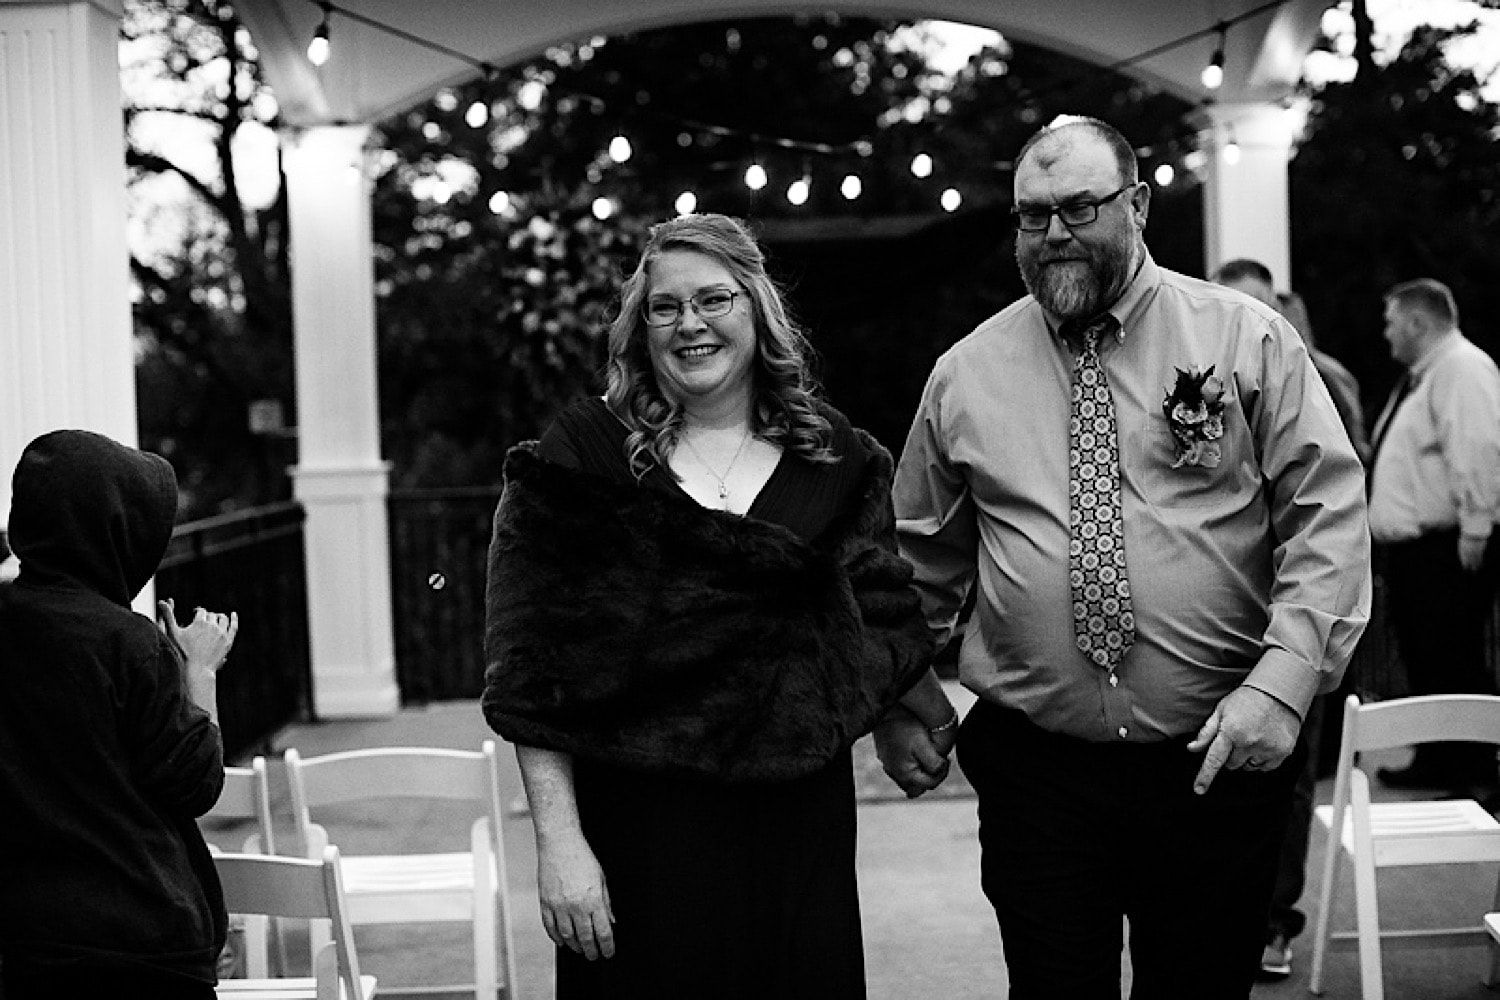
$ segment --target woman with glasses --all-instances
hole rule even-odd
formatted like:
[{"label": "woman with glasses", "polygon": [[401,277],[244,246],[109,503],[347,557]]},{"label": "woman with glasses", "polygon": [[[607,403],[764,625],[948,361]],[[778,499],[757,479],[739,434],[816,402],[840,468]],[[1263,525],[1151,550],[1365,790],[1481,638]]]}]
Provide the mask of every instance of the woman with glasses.
[{"label": "woman with glasses", "polygon": [[743,223],[720,215],[689,215],[655,226],[609,332],[606,394],[566,409],[539,442],[512,450],[490,551],[484,710],[493,729],[516,744],[537,838],[539,889],[543,923],[557,947],[557,997],[864,997],[863,957],[855,872],[855,810],[850,745],[899,699],[907,723],[928,732],[906,763],[933,784],[945,773],[957,717],[929,668],[931,646],[907,565],[896,553],[889,490],[893,462],[884,448],[817,397],[807,366],[807,348]]}]

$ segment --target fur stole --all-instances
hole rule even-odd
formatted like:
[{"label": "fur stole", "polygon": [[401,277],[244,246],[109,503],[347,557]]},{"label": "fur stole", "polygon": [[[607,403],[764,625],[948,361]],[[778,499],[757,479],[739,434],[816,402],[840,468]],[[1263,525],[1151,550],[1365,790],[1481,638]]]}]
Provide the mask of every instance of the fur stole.
[{"label": "fur stole", "polygon": [[896,552],[891,496],[892,457],[872,438],[859,432],[869,455],[858,507],[841,513],[812,545],[778,525],[701,508],[691,501],[546,462],[527,444],[510,451],[488,559],[485,640],[487,670],[482,709],[491,727],[508,740],[638,769],[699,775],[726,782],[787,780],[814,772],[858,738],[924,673],[934,652],[908,565]]}]

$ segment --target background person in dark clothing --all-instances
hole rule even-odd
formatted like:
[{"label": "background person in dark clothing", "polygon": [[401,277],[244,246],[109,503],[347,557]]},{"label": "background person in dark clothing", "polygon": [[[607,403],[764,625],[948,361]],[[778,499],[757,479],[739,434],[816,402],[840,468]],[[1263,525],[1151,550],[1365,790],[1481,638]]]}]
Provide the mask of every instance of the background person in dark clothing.
[{"label": "background person in dark clothing", "polygon": [[67,430],[42,435],[25,448],[15,472],[8,541],[22,563],[18,579],[0,587],[0,979],[6,1000],[90,995],[103,988],[114,995],[157,998],[214,997],[215,961],[227,927],[222,896],[208,850],[194,822],[217,798],[223,782],[222,744],[216,721],[215,673],[233,644],[238,617],[199,610],[185,629],[164,601],[160,628],[130,610],[130,601],[154,573],[171,535],[177,506],[176,476],[166,461],[90,432]]}]

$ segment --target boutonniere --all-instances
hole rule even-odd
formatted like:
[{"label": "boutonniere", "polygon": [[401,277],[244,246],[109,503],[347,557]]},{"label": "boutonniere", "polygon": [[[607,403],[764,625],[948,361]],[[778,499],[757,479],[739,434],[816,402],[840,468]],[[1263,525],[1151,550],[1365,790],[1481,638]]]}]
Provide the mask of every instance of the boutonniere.
[{"label": "boutonniere", "polygon": [[1224,382],[1214,374],[1214,365],[1205,371],[1176,369],[1176,384],[1166,394],[1162,405],[1174,442],[1177,457],[1171,466],[1175,469],[1187,465],[1217,468],[1221,459],[1220,440],[1223,436]]}]

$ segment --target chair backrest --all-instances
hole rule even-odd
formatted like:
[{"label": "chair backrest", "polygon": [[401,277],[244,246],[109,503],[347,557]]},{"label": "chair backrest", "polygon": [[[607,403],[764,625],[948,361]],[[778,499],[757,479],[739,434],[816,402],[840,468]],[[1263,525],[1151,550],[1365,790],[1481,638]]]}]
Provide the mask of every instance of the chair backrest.
[{"label": "chair backrest", "polygon": [[332,753],[305,759],[293,748],[284,752],[293,811],[304,853],[307,847],[306,832],[313,824],[312,810],[317,807],[378,799],[434,799],[470,801],[478,805],[482,820],[487,819],[493,846],[498,850],[500,831],[499,765],[495,741],[486,739],[480,752],[418,747],[376,748]]},{"label": "chair backrest", "polygon": [[216,803],[202,818],[208,820],[236,821],[254,819],[257,825],[257,833],[243,845],[247,853],[275,854],[275,844],[270,798],[267,762],[263,756],[256,756],[249,767],[226,767],[223,789]]},{"label": "chair backrest", "polygon": [[349,1000],[365,1000],[352,930],[348,918],[337,846],[326,846],[321,861],[255,854],[218,854],[214,857],[228,912],[330,921],[332,942],[313,957],[314,972],[319,981],[318,994],[337,996],[337,981],[341,980]]},{"label": "chair backrest", "polygon": [[1374,750],[1439,741],[1464,741],[1500,744],[1500,697],[1487,695],[1442,694],[1401,698],[1364,705],[1353,694],[1345,701],[1344,740],[1354,752]]}]

